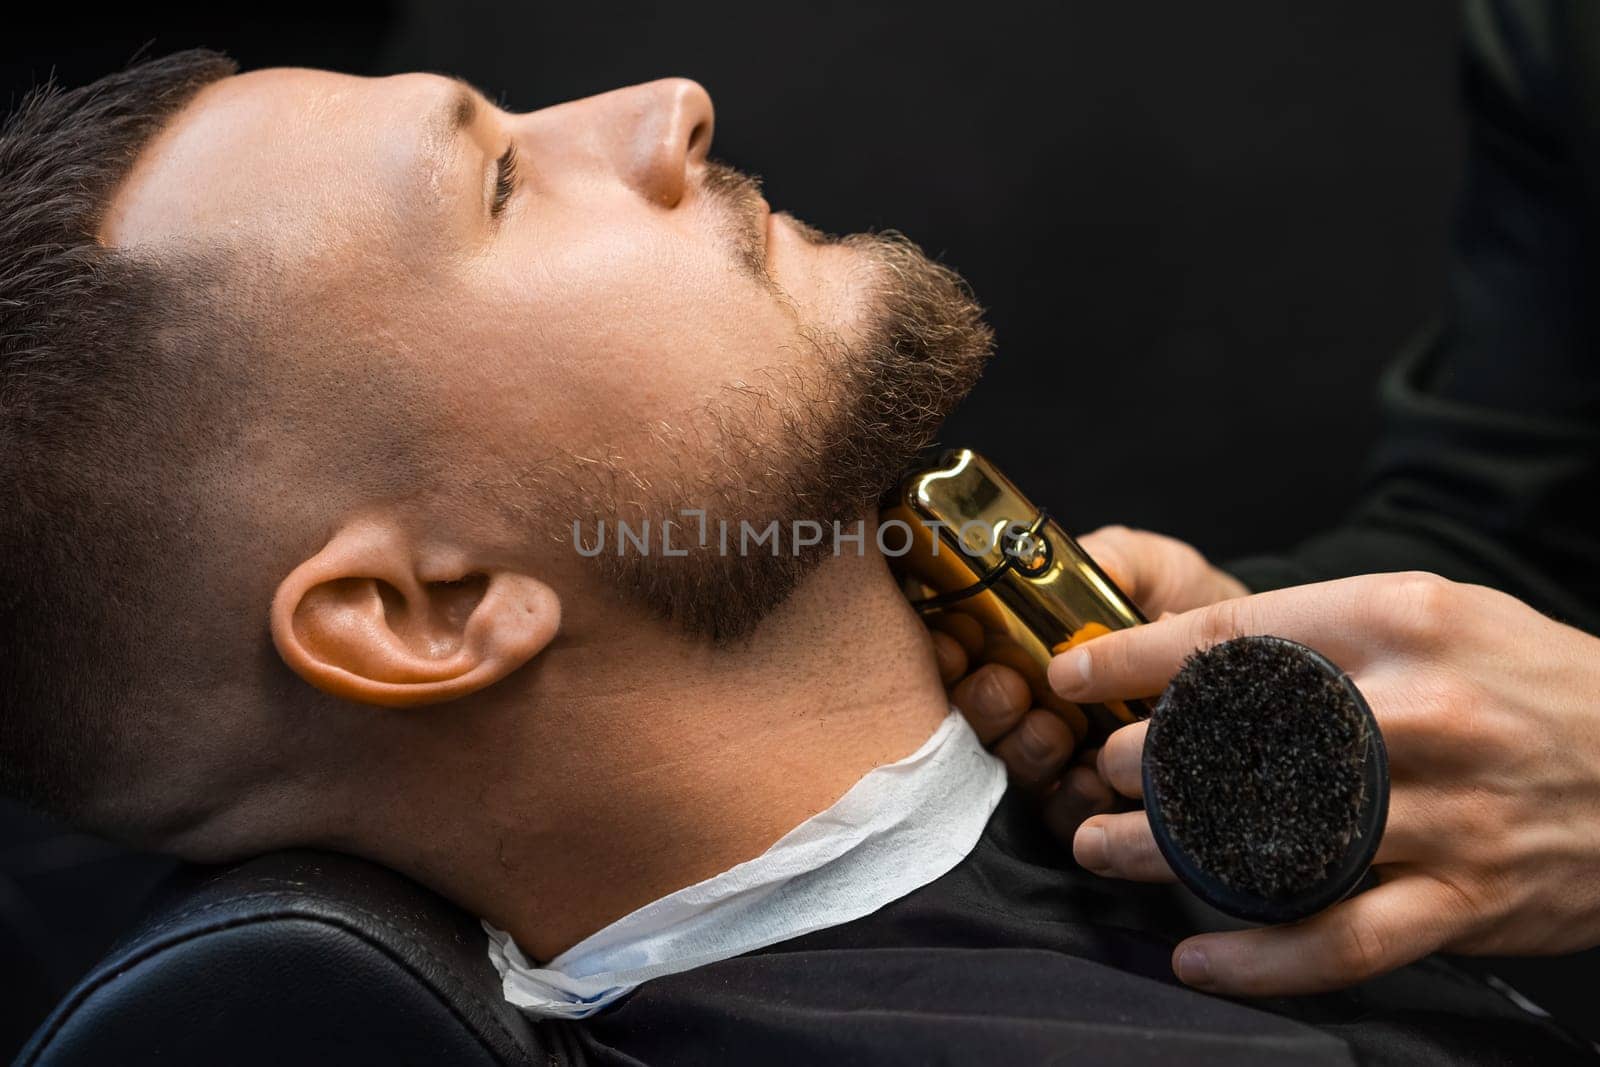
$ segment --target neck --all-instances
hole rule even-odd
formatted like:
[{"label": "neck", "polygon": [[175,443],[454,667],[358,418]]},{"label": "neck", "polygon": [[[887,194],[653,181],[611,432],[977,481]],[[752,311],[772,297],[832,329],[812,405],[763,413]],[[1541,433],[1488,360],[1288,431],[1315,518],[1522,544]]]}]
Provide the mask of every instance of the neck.
[{"label": "neck", "polygon": [[[527,686],[478,724],[498,749],[495,758],[433,768],[434,780],[454,782],[467,833],[441,832],[435,854],[406,842],[412,874],[511,934],[533,958],[548,959],[633,909],[760,854],[786,832],[830,805],[872,768],[907,756],[926,740],[949,710],[925,631],[898,591],[881,556],[829,558],[745,645],[721,650],[686,641],[652,625],[575,626],[532,669]],[[414,815],[438,823],[438,812]]]}]

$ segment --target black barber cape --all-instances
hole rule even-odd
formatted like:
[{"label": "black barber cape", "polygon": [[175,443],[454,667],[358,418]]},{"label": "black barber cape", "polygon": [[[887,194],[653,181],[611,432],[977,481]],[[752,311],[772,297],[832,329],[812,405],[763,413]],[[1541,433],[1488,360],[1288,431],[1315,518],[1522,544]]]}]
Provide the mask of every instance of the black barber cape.
[{"label": "black barber cape", "polygon": [[1105,880],[1081,870],[1043,827],[1029,798],[1012,790],[1003,800],[973,852],[947,875],[867,917],[729,960],[652,981],[588,1021],[542,1021],[535,1028],[552,1064],[630,1065],[697,1064],[1150,1064],[1165,1067],[1211,1064],[1557,1064],[1590,1061],[1591,1050],[1443,960],[1429,960],[1345,993],[1248,1004],[1205,995],[1177,984],[1168,962],[1175,942],[1198,929],[1180,888]]}]

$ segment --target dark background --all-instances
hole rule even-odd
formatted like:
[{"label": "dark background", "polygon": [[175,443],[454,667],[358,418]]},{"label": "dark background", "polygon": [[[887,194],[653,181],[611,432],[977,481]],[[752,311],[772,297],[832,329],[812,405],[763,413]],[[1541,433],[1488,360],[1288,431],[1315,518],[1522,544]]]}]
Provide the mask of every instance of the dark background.
[{"label": "dark background", "polygon": [[[1227,4],[1085,0],[1053,4],[840,2],[797,14],[784,5],[517,3],[246,6],[241,12],[89,14],[62,4],[55,22],[8,26],[0,56],[10,102],[53,70],[66,85],[92,81],[147,45],[153,54],[201,44],[229,51],[247,68],[298,63],[372,75],[425,68],[463,74],[518,111],[672,73],[700,79],[717,103],[716,155],[765,177],[770,202],[830,231],[897,227],[966,275],[991,312],[1002,354],[944,438],[980,447],[1072,529],[1119,521],[1179,535],[1219,558],[1283,547],[1338,518],[1359,488],[1363,454],[1374,434],[1373,380],[1401,343],[1433,315],[1441,298],[1446,227],[1461,143],[1455,95],[1456,8],[1450,1],[1236,0]],[[10,998],[0,998],[0,1054],[11,1049],[119,929],[164,866],[0,809],[0,957]]]}]

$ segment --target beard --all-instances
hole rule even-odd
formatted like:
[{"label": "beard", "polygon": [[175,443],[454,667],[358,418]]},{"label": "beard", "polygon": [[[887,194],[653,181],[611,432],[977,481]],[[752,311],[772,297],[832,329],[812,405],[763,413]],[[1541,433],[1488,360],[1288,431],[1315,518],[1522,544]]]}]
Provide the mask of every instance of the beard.
[{"label": "beard", "polygon": [[[589,556],[597,530],[608,523],[617,535],[591,559],[624,597],[691,633],[724,644],[746,638],[835,549],[835,523],[850,531],[865,517],[864,542],[847,541],[845,551],[872,551],[876,503],[932,440],[945,419],[975,384],[993,350],[993,337],[970,290],[957,273],[931,260],[907,238],[894,232],[833,237],[790,220],[808,242],[848,248],[859,265],[864,322],[849,344],[827,330],[805,329],[805,339],[821,356],[802,369],[783,368],[759,386],[745,382],[690,420],[695,432],[656,440],[652,453],[668,460],[629,470],[611,463],[574,514],[589,514],[594,522],[586,535],[573,525],[574,546]],[[760,195],[753,179],[713,163],[704,188],[726,206],[726,232],[738,261],[780,292],[763,265],[762,234],[750,206]],[[648,521],[649,553],[623,548],[620,521],[636,533]],[[797,536],[797,523],[816,523],[825,533],[818,544]],[[747,548],[744,530],[765,531],[775,522],[776,535]],[[666,528],[670,533],[673,556],[661,552]]]}]

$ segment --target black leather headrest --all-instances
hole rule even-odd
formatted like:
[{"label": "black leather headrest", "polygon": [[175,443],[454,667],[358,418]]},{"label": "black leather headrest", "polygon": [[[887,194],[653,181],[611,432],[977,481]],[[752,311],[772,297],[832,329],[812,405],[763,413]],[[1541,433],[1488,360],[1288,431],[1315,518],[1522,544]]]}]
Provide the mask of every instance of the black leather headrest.
[{"label": "black leather headrest", "polygon": [[347,856],[304,851],[271,854],[228,869],[194,869],[166,893],[158,906],[74,988],[33,1037],[18,1062],[24,1065],[61,1065],[357,1063],[474,1065],[543,1063],[545,1056],[529,1023],[501,998],[497,976],[486,954],[486,937],[475,918],[390,870]]}]

